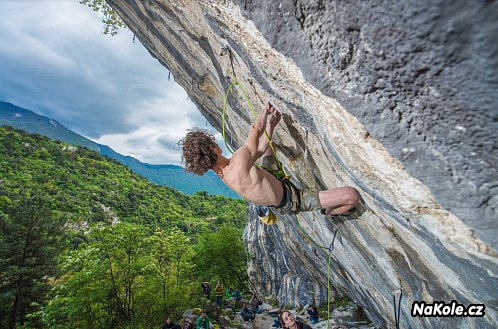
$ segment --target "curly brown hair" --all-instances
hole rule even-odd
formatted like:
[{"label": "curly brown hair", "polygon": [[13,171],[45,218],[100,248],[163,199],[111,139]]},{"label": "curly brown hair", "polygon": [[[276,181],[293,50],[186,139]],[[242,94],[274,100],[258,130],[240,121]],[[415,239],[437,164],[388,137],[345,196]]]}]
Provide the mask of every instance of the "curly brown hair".
[{"label": "curly brown hair", "polygon": [[216,144],[214,135],[205,130],[199,128],[195,128],[187,133],[187,134],[179,143],[180,147],[182,147],[182,161],[185,165],[185,171],[192,172],[198,175],[202,175],[210,169],[212,169],[217,159],[217,155],[214,150],[218,145]]}]

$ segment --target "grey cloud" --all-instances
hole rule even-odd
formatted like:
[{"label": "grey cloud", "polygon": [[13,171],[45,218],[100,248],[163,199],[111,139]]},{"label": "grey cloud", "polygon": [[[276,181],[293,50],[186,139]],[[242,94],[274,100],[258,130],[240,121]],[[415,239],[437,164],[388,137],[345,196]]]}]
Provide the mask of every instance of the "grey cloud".
[{"label": "grey cloud", "polygon": [[173,150],[177,150],[179,149],[178,145],[179,139],[175,137],[168,135],[161,135],[157,140],[160,145],[161,145],[168,149]]},{"label": "grey cloud", "polygon": [[[59,121],[68,128],[94,140],[107,136],[124,135],[120,138],[112,137],[107,139],[122,144],[123,149],[131,150],[135,145],[143,158],[159,161],[179,162],[179,153],[174,151],[173,146],[177,141],[173,136],[181,134],[178,127],[204,126],[206,121],[191,102],[187,102],[187,96],[173,80],[167,81],[168,72],[138,43],[132,43],[132,34],[124,31],[117,37],[101,36],[101,24],[99,15],[74,1],[13,2],[0,2],[2,17],[0,24],[0,39],[9,46],[0,49],[0,100],[7,101]],[[155,131],[159,129],[172,134],[163,134],[156,140],[136,131]],[[73,17],[68,24],[67,16]],[[121,145],[108,145],[117,148]]]}]

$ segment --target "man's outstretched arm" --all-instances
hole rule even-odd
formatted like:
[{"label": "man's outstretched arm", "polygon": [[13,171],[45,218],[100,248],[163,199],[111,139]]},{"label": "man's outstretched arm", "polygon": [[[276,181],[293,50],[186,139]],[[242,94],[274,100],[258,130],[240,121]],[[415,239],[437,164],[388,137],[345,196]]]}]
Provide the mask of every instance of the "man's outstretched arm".
[{"label": "man's outstretched arm", "polygon": [[[268,141],[265,135],[265,133],[267,126],[267,120],[268,116],[272,114],[276,110],[268,103],[267,103],[256,119],[252,125],[245,143],[245,147],[246,147],[249,153],[251,159],[253,163],[259,158],[263,155],[268,147]],[[272,133],[274,127],[268,126]]]},{"label": "man's outstretched arm", "polygon": [[280,121],[281,117],[281,113],[272,106],[270,102],[266,105],[270,107],[271,116],[270,114],[269,122],[266,127],[266,134],[264,134],[260,137],[259,142],[258,148],[260,149],[264,149],[265,150],[263,154],[263,156],[272,154],[272,151],[269,146],[270,144],[268,140],[269,138],[270,142],[275,128]]}]

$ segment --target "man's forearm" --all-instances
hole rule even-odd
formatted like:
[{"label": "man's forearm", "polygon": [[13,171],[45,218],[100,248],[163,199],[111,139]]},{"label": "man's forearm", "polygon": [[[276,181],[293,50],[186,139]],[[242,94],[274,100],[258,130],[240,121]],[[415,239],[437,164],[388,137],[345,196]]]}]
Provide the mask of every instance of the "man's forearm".
[{"label": "man's forearm", "polygon": [[268,115],[267,111],[263,110],[256,119],[253,123],[249,132],[249,135],[245,143],[254,161],[262,155],[265,151],[261,151],[263,145],[261,145],[262,138],[265,134],[267,126],[267,119]]},{"label": "man's forearm", "polygon": [[259,144],[258,150],[262,150],[263,154],[266,153],[267,150],[269,146],[269,142],[268,139],[272,140],[271,139],[274,131],[275,126],[271,125],[267,125],[266,130],[266,134],[264,133],[260,136],[258,144]]},{"label": "man's forearm", "polygon": [[[271,139],[275,128],[276,127],[270,124],[268,124],[266,128],[266,132],[269,138]],[[264,135],[263,133],[263,138],[264,136],[266,140],[266,138],[265,133]]]},{"label": "man's forearm", "polygon": [[[254,161],[259,158],[266,153],[269,147],[270,140],[273,134],[275,128],[279,121],[281,116],[280,112],[276,111],[270,103],[267,103],[252,125],[252,127],[247,140],[246,139],[246,144],[251,153]],[[272,116],[271,117],[268,123],[268,116]]]}]

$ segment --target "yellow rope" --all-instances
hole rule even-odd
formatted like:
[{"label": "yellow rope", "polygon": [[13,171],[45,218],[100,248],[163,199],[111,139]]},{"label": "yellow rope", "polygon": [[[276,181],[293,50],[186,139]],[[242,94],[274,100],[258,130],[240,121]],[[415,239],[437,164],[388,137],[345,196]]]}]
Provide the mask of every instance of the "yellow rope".
[{"label": "yellow rope", "polygon": [[[222,115],[222,135],[226,146],[229,151],[233,154],[234,152],[232,148],[228,145],[226,140],[225,125],[225,120],[226,110],[228,102],[228,97],[231,90],[233,86],[238,86],[251,110],[254,117],[257,117],[257,114],[254,109],[246,93],[238,81],[233,81],[230,85],[225,95],[224,101],[224,105]],[[304,238],[309,242],[322,249],[329,250],[328,264],[327,275],[327,312],[328,316],[327,323],[327,329],[329,328],[330,322],[330,271],[332,255],[331,251],[326,247],[320,245],[313,240],[309,236],[303,229],[298,220],[296,215],[296,220],[301,233]],[[278,158],[272,142],[266,131],[264,133],[268,141],[269,145],[276,160],[279,171],[282,171],[285,177],[285,173],[282,165]]]},{"label": "yellow rope", "polygon": [[331,264],[332,254],[330,251],[328,259],[327,282],[327,312],[328,316],[327,323],[327,329],[329,329],[330,323],[330,272]]},{"label": "yellow rope", "polygon": [[226,141],[225,126],[225,117],[227,104],[228,100],[228,96],[232,87],[236,84],[234,83],[232,83],[229,87],[225,95],[224,101],[224,105],[222,115],[222,134],[224,141],[225,144],[228,150],[233,154],[234,152],[232,148],[228,145]]},{"label": "yellow rope", "polygon": [[294,214],[297,224],[300,230],[302,236],[309,242],[315,245],[316,247],[329,251],[328,259],[327,278],[327,313],[328,317],[327,322],[327,329],[329,329],[330,321],[330,273],[332,254],[330,247],[327,248],[327,247],[320,245],[311,238],[304,230],[300,224],[299,219],[298,221],[297,215]]},{"label": "yellow rope", "polygon": [[[231,83],[225,95],[224,101],[224,105],[222,115],[222,135],[226,146],[229,151],[233,154],[234,152],[232,148],[228,145],[226,140],[225,125],[225,120],[226,110],[228,102],[228,97],[232,87],[236,86],[239,88],[243,95],[252,112],[254,118],[258,116],[252,105],[245,91],[239,82],[236,80]],[[282,171],[284,177],[285,176],[285,172],[283,168],[282,164],[278,158],[276,151],[271,140],[266,131],[264,131],[265,136],[267,139],[270,147],[275,158],[277,162],[278,171]]]}]

